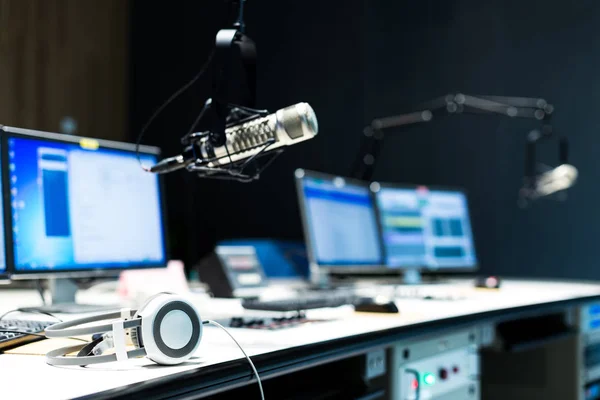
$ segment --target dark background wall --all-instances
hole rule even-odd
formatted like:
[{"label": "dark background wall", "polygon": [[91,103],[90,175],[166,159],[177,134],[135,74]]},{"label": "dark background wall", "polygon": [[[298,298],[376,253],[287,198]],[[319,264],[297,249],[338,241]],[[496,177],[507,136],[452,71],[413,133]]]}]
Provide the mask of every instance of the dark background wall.
[{"label": "dark background wall", "polygon": [[125,140],[128,115],[128,95],[127,72],[129,50],[127,41],[130,16],[129,2],[121,0],[95,1],[61,0],[37,1],[0,0],[0,124],[57,132],[63,131],[61,123],[65,116],[77,122],[77,134],[115,140]]},{"label": "dark background wall", "polygon": [[[542,201],[525,210],[517,207],[517,192],[522,180],[524,136],[534,125],[529,121],[464,116],[440,120],[404,135],[389,133],[374,178],[385,181],[466,186],[470,194],[475,232],[483,271],[502,274],[588,278],[600,278],[594,250],[600,233],[596,208],[600,193],[595,187],[600,171],[595,165],[597,123],[594,115],[599,102],[600,43],[596,27],[600,24],[600,3],[589,0],[576,2],[518,1],[393,2],[352,0],[343,3],[309,0],[302,2],[264,0],[247,2],[247,33],[258,45],[258,105],[272,110],[301,101],[310,102],[317,114],[321,131],[316,139],[289,149],[257,183],[245,184],[198,180],[182,172],[167,176],[171,243],[174,256],[192,262],[211,249],[218,239],[241,237],[302,238],[293,182],[293,169],[300,167],[346,175],[358,149],[361,129],[373,118],[406,111],[411,105],[453,91],[475,94],[545,97],[555,105],[554,129],[570,136],[572,161],[580,170],[580,180],[565,203]],[[131,36],[131,138],[155,108],[198,71],[208,54],[217,31],[235,18],[225,2],[179,2],[133,1]],[[179,137],[185,132],[208,95],[210,73],[159,117],[144,142],[161,145],[167,155],[178,152]],[[556,162],[555,148],[549,144],[542,155],[549,162]]]}]

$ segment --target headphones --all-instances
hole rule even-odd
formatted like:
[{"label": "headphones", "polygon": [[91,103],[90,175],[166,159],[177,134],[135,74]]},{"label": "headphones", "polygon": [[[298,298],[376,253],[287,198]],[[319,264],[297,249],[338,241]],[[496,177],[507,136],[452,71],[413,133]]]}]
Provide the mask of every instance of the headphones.
[{"label": "headphones", "polygon": [[[145,356],[156,363],[163,365],[172,365],[179,364],[187,360],[193,355],[200,343],[202,335],[202,321],[195,306],[182,297],[171,293],[160,293],[149,298],[139,310],[124,309],[119,311],[106,313],[59,323],[46,328],[45,333],[48,338],[68,337],[86,335],[97,337],[91,343],[60,348],[47,353],[46,362],[51,365],[62,366],[80,366],[125,360]],[[109,323],[86,326],[81,325],[108,320],[115,320]],[[132,344],[136,349],[127,351],[126,344]],[[65,355],[78,352],[76,357],[69,357]],[[113,348],[115,353],[103,354]]]}]

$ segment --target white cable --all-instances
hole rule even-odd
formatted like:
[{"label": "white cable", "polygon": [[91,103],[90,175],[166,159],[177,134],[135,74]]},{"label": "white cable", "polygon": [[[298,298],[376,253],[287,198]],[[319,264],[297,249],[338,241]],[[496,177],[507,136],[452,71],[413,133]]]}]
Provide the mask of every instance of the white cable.
[{"label": "white cable", "polygon": [[256,369],[254,364],[250,358],[239,343],[233,336],[225,327],[218,323],[214,321],[210,320],[206,320],[202,322],[210,324],[218,327],[224,331],[235,343],[241,351],[246,358],[252,369],[255,376],[256,376],[261,396],[261,400],[265,400],[261,379]]}]

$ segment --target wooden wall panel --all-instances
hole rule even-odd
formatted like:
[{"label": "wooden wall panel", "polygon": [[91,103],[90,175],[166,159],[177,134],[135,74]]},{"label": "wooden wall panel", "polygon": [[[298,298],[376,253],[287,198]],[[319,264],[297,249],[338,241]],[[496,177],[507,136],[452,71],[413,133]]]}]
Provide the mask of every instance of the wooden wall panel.
[{"label": "wooden wall panel", "polygon": [[121,140],[127,139],[128,91],[127,75],[128,67],[128,24],[129,2],[125,0],[0,0],[0,124],[59,132],[61,119],[65,116],[72,116],[78,123],[77,133],[81,135]]}]

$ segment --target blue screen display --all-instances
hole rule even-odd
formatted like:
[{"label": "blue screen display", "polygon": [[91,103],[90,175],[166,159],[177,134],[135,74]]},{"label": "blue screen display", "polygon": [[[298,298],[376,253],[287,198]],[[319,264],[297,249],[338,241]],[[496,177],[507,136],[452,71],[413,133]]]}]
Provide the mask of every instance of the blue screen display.
[{"label": "blue screen display", "polygon": [[346,183],[343,178],[320,179],[306,176],[302,181],[302,194],[304,198],[306,223],[313,256],[317,263],[324,265],[382,265],[382,253],[377,228],[376,217],[371,197],[367,186]]},{"label": "blue screen display", "polygon": [[384,188],[377,191],[376,195],[387,265],[391,267],[464,268],[473,268],[477,263],[466,196],[461,191],[443,190],[430,190],[426,187],[410,188]]},{"label": "blue screen display", "polygon": [[[106,268],[124,268],[143,265],[163,265],[166,261],[160,187],[158,177],[141,169],[134,152],[103,148],[93,149],[83,148],[79,144],[13,137],[8,140],[9,168],[14,258],[16,271],[37,272]],[[141,161],[148,164],[156,162],[156,155],[141,154]]]}]

